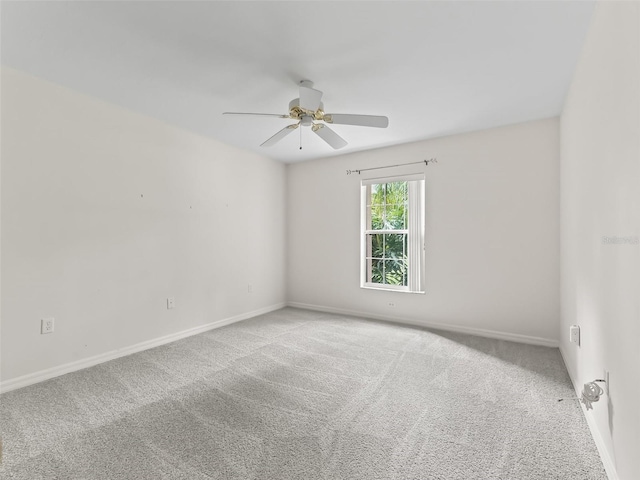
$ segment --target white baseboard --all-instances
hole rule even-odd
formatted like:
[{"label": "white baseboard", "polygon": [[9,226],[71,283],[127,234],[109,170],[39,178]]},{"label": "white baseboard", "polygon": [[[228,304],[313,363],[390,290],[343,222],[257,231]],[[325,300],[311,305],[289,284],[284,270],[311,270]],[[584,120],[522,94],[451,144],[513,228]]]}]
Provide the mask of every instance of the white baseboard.
[{"label": "white baseboard", "polygon": [[[581,408],[591,433],[593,439],[598,451],[609,480],[619,480],[619,477],[613,461],[606,447],[601,433],[592,415],[589,414],[584,405],[580,402]],[[565,356],[564,350],[561,345],[559,349],[566,369],[568,373],[577,397],[581,397],[581,390],[577,387],[578,383],[574,372],[570,369]]]},{"label": "white baseboard", "polygon": [[459,333],[464,333],[484,337],[511,341],[521,343],[544,346],[557,348],[560,344],[557,340],[490,330],[425,321],[419,321],[412,319],[398,317],[394,317],[344,309],[294,302],[288,302],[286,306],[310,310],[347,315],[415,326]]},{"label": "white baseboard", "polygon": [[5,381],[0,382],[0,393],[3,393],[47,380],[62,375],[83,369],[121,357],[159,346],[243,320],[286,307],[285,303],[280,303],[216,321],[210,323],[132,345],[58,366]]}]

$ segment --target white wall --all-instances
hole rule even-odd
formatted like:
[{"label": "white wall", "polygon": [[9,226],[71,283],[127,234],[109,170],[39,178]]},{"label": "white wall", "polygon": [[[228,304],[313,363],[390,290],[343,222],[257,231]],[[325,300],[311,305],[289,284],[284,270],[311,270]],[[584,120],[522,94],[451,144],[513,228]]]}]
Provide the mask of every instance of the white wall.
[{"label": "white wall", "polygon": [[[636,2],[603,2],[597,6],[561,119],[561,250],[562,260],[561,303],[562,307],[561,350],[575,386],[581,390],[584,383],[601,377],[606,368],[610,373],[610,395],[586,413],[612,478],[627,480],[640,479],[640,418],[638,413],[640,394],[640,248],[637,241],[640,230],[640,9]],[[568,341],[568,329],[571,324],[580,325],[582,338],[580,348]],[[624,237],[631,243],[604,243],[603,237]]]},{"label": "white wall", "polygon": [[[559,144],[557,118],[539,121],[298,164],[288,165],[288,240],[289,244],[288,299],[290,304],[351,312],[427,325],[441,324],[449,328],[548,344],[557,343],[559,316]],[[360,175],[346,175],[346,170],[418,161],[437,156],[438,164],[379,170],[370,176],[419,171],[426,171],[426,291],[424,295],[359,289],[359,255]]]},{"label": "white wall", "polygon": [[[2,69],[2,215],[2,378],[4,382],[213,322],[283,305],[285,298],[285,167],[279,163],[207,139],[12,70]],[[55,316],[55,334],[40,335],[40,318]],[[175,296],[176,309],[166,310],[166,297]]]}]

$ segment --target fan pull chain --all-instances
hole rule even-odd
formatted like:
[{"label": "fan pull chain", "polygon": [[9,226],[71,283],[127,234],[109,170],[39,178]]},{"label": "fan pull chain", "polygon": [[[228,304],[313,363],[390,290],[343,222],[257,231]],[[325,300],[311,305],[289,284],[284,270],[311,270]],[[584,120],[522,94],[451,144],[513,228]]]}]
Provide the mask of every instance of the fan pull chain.
[{"label": "fan pull chain", "polygon": [[299,149],[302,150],[302,128],[300,128],[300,145]]}]

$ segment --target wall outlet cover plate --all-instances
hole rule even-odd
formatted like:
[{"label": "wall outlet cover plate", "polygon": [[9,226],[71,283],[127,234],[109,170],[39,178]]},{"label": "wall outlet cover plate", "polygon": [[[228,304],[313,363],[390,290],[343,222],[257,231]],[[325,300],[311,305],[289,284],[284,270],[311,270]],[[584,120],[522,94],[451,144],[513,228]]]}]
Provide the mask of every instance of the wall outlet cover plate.
[{"label": "wall outlet cover plate", "polygon": [[577,325],[572,325],[570,328],[570,341],[575,344],[580,345],[580,327]]},{"label": "wall outlet cover plate", "polygon": [[54,331],[54,324],[55,320],[52,316],[48,318],[42,318],[41,321],[41,334],[46,334],[55,332]]}]

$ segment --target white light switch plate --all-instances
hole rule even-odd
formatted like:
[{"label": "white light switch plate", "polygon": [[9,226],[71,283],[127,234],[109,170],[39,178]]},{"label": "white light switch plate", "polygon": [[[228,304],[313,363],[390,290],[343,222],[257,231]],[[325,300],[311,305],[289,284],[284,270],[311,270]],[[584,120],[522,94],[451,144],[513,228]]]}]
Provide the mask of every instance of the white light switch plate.
[{"label": "white light switch plate", "polygon": [[175,308],[175,298],[173,297],[168,297],[167,300],[167,309],[171,309]]}]

